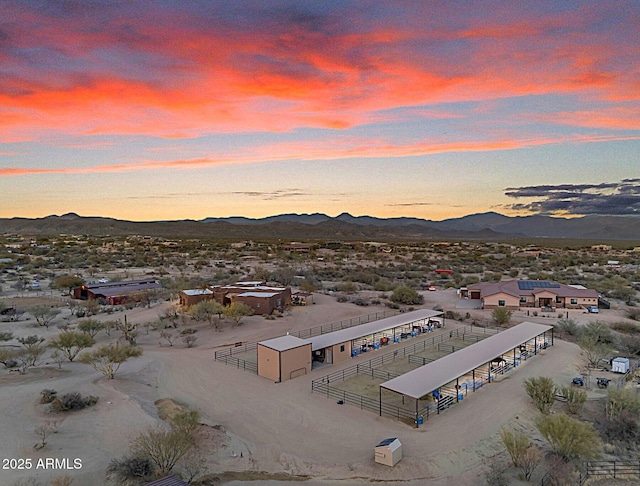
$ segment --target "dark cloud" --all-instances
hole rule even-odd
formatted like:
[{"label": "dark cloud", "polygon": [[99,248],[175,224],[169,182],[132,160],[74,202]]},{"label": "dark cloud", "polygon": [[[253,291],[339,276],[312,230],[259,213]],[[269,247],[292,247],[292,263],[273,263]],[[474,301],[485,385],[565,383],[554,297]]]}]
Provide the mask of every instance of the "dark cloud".
[{"label": "dark cloud", "polygon": [[299,190],[278,190],[276,191],[242,191],[232,192],[232,194],[237,195],[241,195],[260,198],[264,200],[273,200],[283,198],[306,196],[311,195],[310,193],[306,193]]},{"label": "dark cloud", "polygon": [[523,198],[534,198],[532,202],[509,205],[510,209],[542,214],[559,214],[584,215],[595,214],[618,215],[640,215],[640,178],[630,178],[614,183],[588,184],[568,184],[529,186],[505,189],[505,195],[516,199]]}]

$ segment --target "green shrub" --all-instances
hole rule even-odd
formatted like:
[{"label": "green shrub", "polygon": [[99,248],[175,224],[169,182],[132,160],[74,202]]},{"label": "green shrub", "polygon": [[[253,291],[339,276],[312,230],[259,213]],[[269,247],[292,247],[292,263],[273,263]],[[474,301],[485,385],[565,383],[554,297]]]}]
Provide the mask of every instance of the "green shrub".
[{"label": "green shrub", "polygon": [[635,335],[640,335],[640,325],[632,323],[621,321],[623,322],[617,322],[609,324],[611,328],[616,331],[624,334]]},{"label": "green shrub", "polygon": [[610,389],[608,392],[608,399],[606,407],[607,416],[610,418],[614,418],[626,413],[627,414],[637,419],[640,418],[640,394],[631,389],[625,388],[621,389]]},{"label": "green shrub", "polygon": [[568,318],[560,318],[554,327],[558,331],[565,334],[572,336],[579,336],[580,328],[578,324],[574,319]]},{"label": "green shrub", "polygon": [[566,407],[569,412],[573,414],[577,414],[581,410],[585,403],[587,398],[587,393],[584,391],[579,389],[574,386],[563,386],[558,390],[561,395],[566,399]]},{"label": "green shrub", "polygon": [[524,385],[526,391],[538,409],[544,414],[548,414],[555,400],[555,386],[551,378],[545,377],[536,377],[525,380]]},{"label": "green shrub", "polygon": [[596,458],[601,445],[601,441],[596,430],[592,424],[573,419],[565,414],[561,413],[554,415],[543,415],[537,422],[537,427],[540,433],[547,441],[554,452],[566,460],[586,460]]}]

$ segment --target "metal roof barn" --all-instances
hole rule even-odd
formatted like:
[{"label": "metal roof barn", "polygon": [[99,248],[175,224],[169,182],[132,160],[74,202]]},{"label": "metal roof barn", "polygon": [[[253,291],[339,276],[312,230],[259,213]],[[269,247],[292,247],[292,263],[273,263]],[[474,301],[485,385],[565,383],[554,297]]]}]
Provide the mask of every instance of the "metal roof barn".
[{"label": "metal roof barn", "polygon": [[553,329],[553,326],[546,325],[529,322],[525,322],[439,359],[398,377],[381,384],[380,387],[417,400],[424,396],[481,366],[548,331]]},{"label": "metal roof barn", "polygon": [[367,336],[384,332],[395,328],[442,315],[443,311],[435,311],[427,309],[421,309],[414,311],[401,314],[345,329],[313,337],[308,340],[312,342],[312,350],[323,349],[338,344],[347,342]]}]

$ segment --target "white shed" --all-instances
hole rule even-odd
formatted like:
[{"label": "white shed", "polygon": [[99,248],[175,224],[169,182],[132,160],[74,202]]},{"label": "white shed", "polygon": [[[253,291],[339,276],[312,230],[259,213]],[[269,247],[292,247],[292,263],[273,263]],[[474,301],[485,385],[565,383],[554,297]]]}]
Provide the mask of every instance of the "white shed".
[{"label": "white shed", "polygon": [[628,370],[630,365],[629,358],[615,358],[612,360],[611,367],[612,365],[611,370],[612,372],[621,373],[627,373]]},{"label": "white shed", "polygon": [[399,462],[402,458],[402,446],[400,441],[396,438],[387,438],[380,442],[375,448],[375,462],[389,466],[393,466]]}]

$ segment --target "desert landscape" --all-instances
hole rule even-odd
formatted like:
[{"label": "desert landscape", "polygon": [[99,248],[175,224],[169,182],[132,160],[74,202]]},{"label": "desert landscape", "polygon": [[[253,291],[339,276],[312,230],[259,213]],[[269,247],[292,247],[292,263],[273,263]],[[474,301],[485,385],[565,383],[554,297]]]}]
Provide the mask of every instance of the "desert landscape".
[{"label": "desert landscape", "polygon": [[[544,448],[544,442],[534,430],[535,407],[523,389],[523,380],[537,376],[548,376],[558,383],[568,383],[581,369],[580,346],[556,338],[554,346],[496,382],[475,392],[471,398],[431,420],[418,429],[311,393],[310,381],[327,372],[320,368],[305,376],[278,384],[213,360],[214,351],[237,342],[252,342],[362,315],[363,308],[348,302],[339,304],[334,296],[316,292],[313,305],[294,308],[272,321],[260,316],[247,316],[237,328],[226,322],[218,332],[204,323],[193,323],[199,337],[193,347],[163,342],[157,330],[145,329],[143,324],[154,321],[174,302],[161,302],[97,317],[101,319],[125,319],[138,327],[137,345],[143,347],[143,356],[127,360],[112,381],[83,364],[66,362],[58,366],[50,357],[24,374],[6,372],[0,377],[3,436],[12,438],[1,443],[2,458],[30,458],[35,465],[40,458],[80,459],[81,468],[65,471],[57,470],[1,471],[2,484],[28,484],[18,482],[32,477],[42,482],[66,475],[76,485],[103,485],[109,461],[124,455],[131,440],[144,428],[166,420],[176,410],[198,410],[206,438],[202,451],[206,465],[200,478],[203,484],[245,484],[250,481],[266,484],[342,484],[355,485],[391,481],[402,484],[479,484],[486,473],[488,461],[507,457],[498,432],[505,425],[533,434],[535,442]],[[99,397],[96,406],[68,414],[50,412],[38,401],[42,389],[55,389],[60,394],[74,391]],[[374,463],[373,446],[387,436],[401,439],[404,452],[403,460],[393,468]],[[31,320],[2,323],[2,330],[12,332],[18,338],[37,333],[48,339],[61,332],[54,326],[44,329]],[[454,289],[424,292],[424,307],[454,309],[459,299]],[[36,426],[56,420],[58,431],[47,438],[47,446],[37,450]],[[623,313],[613,310],[595,316],[572,310],[577,322],[597,319],[619,321]],[[514,323],[527,320],[549,323],[550,317],[533,317],[520,310],[511,317]],[[593,387],[588,391],[590,400],[606,398],[606,391]],[[342,368],[371,356],[371,352],[343,364]],[[103,331],[96,336],[97,345],[110,339]],[[472,316],[485,319],[488,311],[472,310]],[[18,297],[4,301],[24,305]],[[513,471],[510,484],[520,481]],[[63,322],[67,308],[56,318]],[[331,371],[339,370],[341,365],[333,365]],[[449,330],[457,325],[451,320]]]}]

